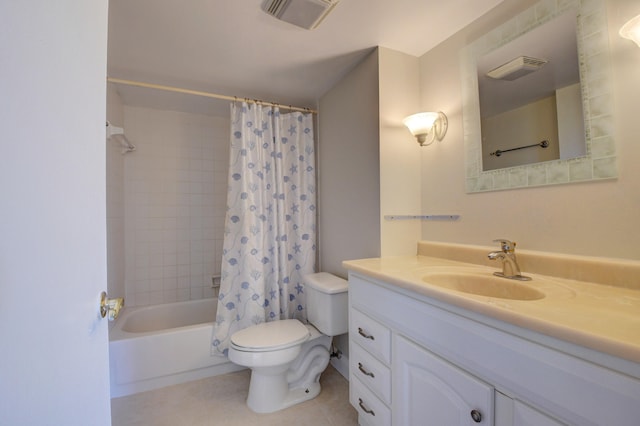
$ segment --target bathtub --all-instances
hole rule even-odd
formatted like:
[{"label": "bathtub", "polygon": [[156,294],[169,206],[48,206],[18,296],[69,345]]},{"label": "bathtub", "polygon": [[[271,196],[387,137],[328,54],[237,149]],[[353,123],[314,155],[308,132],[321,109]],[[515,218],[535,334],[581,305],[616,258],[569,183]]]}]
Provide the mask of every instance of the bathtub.
[{"label": "bathtub", "polygon": [[110,363],[111,397],[118,397],[239,370],[243,368],[232,363],[226,358],[211,355],[210,349],[213,323],[216,313],[216,298],[123,309],[109,332],[109,353]]}]

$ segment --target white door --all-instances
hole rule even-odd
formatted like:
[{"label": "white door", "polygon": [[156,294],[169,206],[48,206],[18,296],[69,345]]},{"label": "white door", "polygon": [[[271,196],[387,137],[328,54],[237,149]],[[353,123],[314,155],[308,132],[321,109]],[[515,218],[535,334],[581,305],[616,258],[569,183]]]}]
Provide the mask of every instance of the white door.
[{"label": "white door", "polygon": [[76,1],[70,0],[0,1],[0,187],[0,425],[110,425],[107,322],[98,317],[99,292],[106,289],[105,140],[107,0]]}]

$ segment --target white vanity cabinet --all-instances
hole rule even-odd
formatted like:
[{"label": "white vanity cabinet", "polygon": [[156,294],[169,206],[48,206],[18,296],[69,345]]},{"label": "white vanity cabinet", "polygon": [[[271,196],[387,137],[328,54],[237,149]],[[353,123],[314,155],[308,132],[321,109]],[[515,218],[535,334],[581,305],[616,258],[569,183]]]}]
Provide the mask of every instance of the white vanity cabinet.
[{"label": "white vanity cabinet", "polygon": [[350,349],[350,401],[358,411],[360,425],[392,425],[396,426],[435,425],[555,426],[560,425],[640,425],[640,374],[627,374],[579,356],[580,348],[444,303],[384,281],[351,271],[349,275]]}]

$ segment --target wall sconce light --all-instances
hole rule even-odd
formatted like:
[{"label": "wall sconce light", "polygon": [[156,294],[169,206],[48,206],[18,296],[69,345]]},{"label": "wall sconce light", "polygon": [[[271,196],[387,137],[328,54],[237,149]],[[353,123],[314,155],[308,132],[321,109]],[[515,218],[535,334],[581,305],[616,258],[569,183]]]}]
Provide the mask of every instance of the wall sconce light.
[{"label": "wall sconce light", "polygon": [[633,41],[640,47],[640,14],[630,20],[622,26],[619,32],[620,36]]},{"label": "wall sconce light", "polygon": [[426,146],[431,144],[436,140],[441,141],[444,137],[447,131],[448,125],[448,121],[446,115],[442,112],[422,112],[406,117],[403,121],[403,123],[417,139],[418,143],[422,146]]}]

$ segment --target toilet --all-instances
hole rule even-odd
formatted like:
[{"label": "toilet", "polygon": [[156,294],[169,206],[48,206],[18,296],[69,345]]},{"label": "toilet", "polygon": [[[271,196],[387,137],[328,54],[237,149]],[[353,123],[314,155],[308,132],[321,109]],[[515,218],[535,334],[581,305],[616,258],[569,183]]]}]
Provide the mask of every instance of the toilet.
[{"label": "toilet", "polygon": [[231,336],[228,357],[233,363],[252,369],[247,404],[250,409],[258,413],[268,413],[280,410],[313,398],[320,393],[319,377],[329,363],[332,337],[348,332],[348,286],[347,281],[331,274],[323,272],[305,276],[305,285],[308,320],[308,325],[294,319],[266,322],[238,331]]}]

